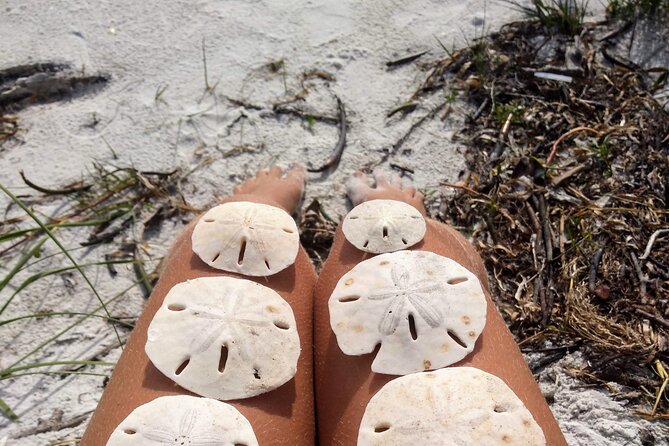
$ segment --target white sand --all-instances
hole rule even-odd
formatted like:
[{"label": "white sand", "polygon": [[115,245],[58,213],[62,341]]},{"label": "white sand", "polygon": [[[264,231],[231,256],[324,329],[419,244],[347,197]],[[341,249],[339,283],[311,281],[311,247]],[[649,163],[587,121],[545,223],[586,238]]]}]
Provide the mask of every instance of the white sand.
[{"label": "white sand", "polygon": [[[375,165],[410,125],[431,109],[428,103],[406,119],[384,117],[388,111],[407,99],[424,74],[414,64],[387,71],[385,61],[423,50],[431,50],[423,59],[436,59],[443,54],[434,37],[452,47],[518,17],[499,1],[488,5],[486,15],[481,1],[392,0],[356,1],[178,1],[170,2],[125,0],[100,4],[82,1],[0,0],[0,68],[46,60],[65,62],[88,74],[110,74],[112,81],[105,90],[75,100],[30,108],[20,113],[21,143],[6,144],[0,152],[0,180],[18,193],[30,193],[17,175],[21,168],[36,183],[53,186],[80,179],[95,160],[112,161],[110,146],[119,158],[115,163],[154,171],[191,167],[209,156],[214,161],[184,186],[189,200],[198,207],[213,203],[215,196],[229,193],[233,183],[260,167],[297,160],[318,165],[327,159],[337,139],[337,128],[318,122],[311,130],[303,121],[284,115],[278,118],[270,113],[272,102],[298,92],[300,73],[317,68],[336,76],[336,82],[314,81],[304,106],[315,113],[335,115],[334,93],[345,103],[350,127],[347,147],[338,170],[329,176],[311,175],[307,199],[318,197],[333,216],[345,213],[344,180],[356,168]],[[18,423],[0,419],[0,445],[43,445],[54,440],[75,438],[83,433],[86,423],[37,435],[20,436],[43,421],[68,420],[93,410],[102,392],[102,376],[33,375],[0,382],[0,396],[21,416]],[[643,425],[618,403],[596,390],[583,391],[562,378],[555,388],[555,412],[573,445],[642,445],[638,433]],[[425,191],[438,189],[440,180],[454,181],[465,162],[450,137],[458,128],[460,112],[442,122],[437,120],[422,127],[390,161],[415,170],[414,182]],[[40,311],[90,311],[98,305],[81,278],[74,274],[42,280],[20,294],[2,319]],[[109,326],[96,318],[76,327],[27,362],[84,359],[115,341]],[[53,318],[37,321],[31,320],[0,327],[0,367],[5,368],[75,319]],[[104,268],[88,270],[102,295],[109,298],[131,284],[132,270],[119,266],[119,276],[112,280]],[[135,289],[110,308],[114,315],[137,316],[144,301]],[[161,257],[182,223],[165,224],[162,233],[148,244],[149,255]],[[75,251],[80,261],[97,261],[115,248],[109,245]],[[201,40],[206,39],[208,78],[214,93],[205,94]],[[87,236],[87,231],[62,232],[64,244],[73,247]],[[226,95],[262,106],[263,110],[244,110],[225,100]],[[225,158],[222,154],[243,143],[256,152]],[[262,66],[283,58],[286,74],[272,74]],[[63,261],[52,257],[38,268],[63,266]],[[46,215],[57,212],[58,202],[38,208]],[[114,361],[121,351],[114,349],[100,360]],[[42,256],[57,252],[55,246],[47,245]],[[106,374],[110,368],[98,367],[85,370]],[[248,119],[234,123],[243,111]],[[1,264],[3,276],[11,264]],[[166,87],[159,101],[155,93]],[[100,122],[93,129],[89,125],[94,119]],[[5,289],[0,302],[10,296]]]}]

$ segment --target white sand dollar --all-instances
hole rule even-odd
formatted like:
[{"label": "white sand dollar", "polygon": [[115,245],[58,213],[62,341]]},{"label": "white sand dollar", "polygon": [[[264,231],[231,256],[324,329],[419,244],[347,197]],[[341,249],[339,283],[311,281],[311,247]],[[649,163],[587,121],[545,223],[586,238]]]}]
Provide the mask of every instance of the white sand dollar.
[{"label": "white sand dollar", "polygon": [[193,251],[207,264],[218,269],[253,276],[265,276],[278,273],[294,263],[299,247],[299,233],[295,222],[287,212],[274,206],[248,202],[230,202],[212,208],[200,219],[193,230],[192,239]]},{"label": "white sand dollar", "polygon": [[249,421],[231,405],[212,399],[181,395],[160,397],[135,409],[122,421],[109,438],[107,446],[159,445],[226,446],[230,445],[241,446],[257,446],[258,442]]},{"label": "white sand dollar", "polygon": [[371,200],[360,204],[351,210],[343,221],[342,230],[347,240],[357,248],[370,253],[384,253],[402,250],[414,245],[423,239],[426,229],[426,224],[424,218],[416,208],[404,202],[393,200]]},{"label": "white sand dollar", "polygon": [[412,446],[416,444],[428,446],[457,446],[466,445],[489,446],[542,446],[546,444],[543,432],[522,402],[502,380],[495,376],[471,367],[455,367],[424,373],[417,373],[401,377],[387,383],[368,403],[359,429],[358,446]]},{"label": "white sand dollar", "polygon": [[371,353],[380,342],[381,346],[372,366],[373,372],[400,375],[448,366],[460,360],[473,350],[476,340],[484,328],[486,316],[486,300],[480,283],[475,275],[453,260],[430,252],[422,251],[398,251],[377,256],[361,262],[340,279],[329,300],[330,323],[342,351],[350,356]]},{"label": "white sand dollar", "polygon": [[145,351],[157,369],[181,386],[199,395],[224,400],[250,397],[270,391],[292,379],[295,374],[300,351],[300,344],[293,311],[288,303],[270,288],[248,280],[229,277],[209,277],[190,280],[176,285],[169,292],[150,324]]}]

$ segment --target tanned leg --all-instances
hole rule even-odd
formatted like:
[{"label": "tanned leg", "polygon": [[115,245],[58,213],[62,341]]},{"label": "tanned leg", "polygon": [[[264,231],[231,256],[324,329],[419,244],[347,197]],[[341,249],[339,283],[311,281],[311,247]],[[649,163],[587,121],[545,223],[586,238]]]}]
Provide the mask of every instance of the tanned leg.
[{"label": "tanned leg", "polygon": [[[357,444],[358,429],[368,401],[385,384],[398,376],[371,373],[371,365],[375,355],[351,356],[344,355],[339,348],[329,321],[328,300],[340,277],[350,270],[357,264],[373,255],[358,250],[346,240],[342,232],[338,228],[332,249],[320,275],[315,291],[315,370],[318,434],[321,446],[353,446]],[[488,303],[487,322],[484,330],[478,339],[474,351],[455,366],[472,366],[490,373],[504,380],[525,404],[543,430],[549,446],[567,446],[562,433],[522,356],[511,334],[490,298],[488,282],[483,263],[474,248],[455,230],[438,222],[427,220],[427,230],[424,240],[410,249],[430,251],[453,259],[477,275],[483,285]],[[348,183],[349,195],[354,205],[373,199],[394,199],[409,203],[425,215],[423,196],[412,187],[402,188],[399,178],[388,179],[376,173],[376,188],[369,188],[367,177],[357,172]]]},{"label": "tanned leg", "polygon": [[[148,326],[169,290],[176,284],[193,278],[226,275],[241,277],[255,281],[276,290],[293,308],[301,344],[301,352],[295,378],[277,389],[255,397],[227,402],[233,405],[250,421],[260,445],[314,445],[314,428],[312,334],[313,289],[316,279],[315,271],[304,250],[300,249],[294,265],[271,277],[248,277],[227,273],[207,267],[191,250],[192,222],[178,238],[165,260],[162,275],[137,323],[82,440],[82,446],[103,446],[116,426],[135,408],[161,396],[191,393],[178,386],[153,366],[144,351]],[[295,166],[285,174],[277,167],[259,172],[256,177],[237,187],[233,196],[221,201],[247,201],[267,204],[282,208],[291,214],[298,206],[304,186],[305,174],[303,168]]]}]

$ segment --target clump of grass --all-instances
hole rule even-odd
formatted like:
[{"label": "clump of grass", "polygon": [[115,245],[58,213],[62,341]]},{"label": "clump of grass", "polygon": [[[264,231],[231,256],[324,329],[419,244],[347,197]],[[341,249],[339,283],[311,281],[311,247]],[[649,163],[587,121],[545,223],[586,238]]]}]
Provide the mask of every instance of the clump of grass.
[{"label": "clump of grass", "polygon": [[506,0],[506,2],[511,4],[518,10],[522,12],[529,18],[537,21],[549,31],[553,33],[564,34],[570,36],[577,35],[581,33],[588,4],[588,0],[533,0],[529,6],[525,5],[513,0]]},{"label": "clump of grass", "polygon": [[626,20],[630,20],[641,17],[648,18],[669,18],[669,0],[609,0],[607,7],[607,12],[611,17]]},{"label": "clump of grass", "polygon": [[[51,318],[75,319],[28,352],[18,352],[18,359],[0,368],[0,381],[36,374],[96,374],[88,371],[78,371],[79,367],[112,365],[88,358],[84,360],[61,358],[57,361],[37,362],[33,359],[47,346],[89,318],[101,318],[110,323],[119,345],[124,343],[119,328],[132,328],[132,322],[111,314],[108,307],[136,286],[141,286],[146,297],[150,292],[157,273],[147,274],[143,267],[140,248],[147,239],[149,233],[157,229],[163,220],[175,216],[199,211],[186,203],[179,186],[193,171],[150,172],[124,167],[95,163],[91,174],[81,181],[55,188],[35,184],[20,171],[24,184],[38,193],[26,199],[19,198],[0,182],[0,193],[10,198],[11,208],[15,207],[24,212],[0,221],[0,262],[9,266],[7,273],[0,277],[0,293],[8,291],[8,297],[0,302],[0,327],[6,327],[24,320]],[[4,314],[28,287],[39,281],[74,271],[80,275],[98,300],[99,306],[91,311],[64,311],[60,309],[15,315],[8,318]],[[132,285],[110,298],[103,296],[90,279],[88,270],[105,266],[113,277],[116,273],[114,265],[131,264],[137,278]],[[79,263],[72,253],[78,249],[122,240],[121,247],[101,261]],[[79,242],[80,247],[66,247],[57,236],[82,226],[92,228],[88,239]],[[46,217],[33,208],[45,202],[51,202],[59,197],[63,201],[59,214]],[[41,267],[40,262],[52,256],[60,256],[64,263],[55,268]],[[12,420],[19,418],[6,402],[0,399],[0,413]],[[43,248],[48,241],[58,247],[57,254],[43,255]],[[76,366],[76,370],[68,368],[50,369],[62,365]]]}]

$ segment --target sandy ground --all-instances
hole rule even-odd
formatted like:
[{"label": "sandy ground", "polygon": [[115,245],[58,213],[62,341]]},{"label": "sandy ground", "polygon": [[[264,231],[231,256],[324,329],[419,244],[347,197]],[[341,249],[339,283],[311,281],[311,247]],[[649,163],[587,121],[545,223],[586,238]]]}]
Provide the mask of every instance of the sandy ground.
[{"label": "sandy ground", "polygon": [[[460,147],[451,140],[465,110],[460,106],[446,121],[432,120],[415,133],[396,154],[391,146],[440,99],[425,102],[410,118],[386,117],[387,112],[406,100],[424,74],[413,63],[390,71],[385,62],[428,49],[425,61],[444,55],[436,39],[454,48],[519,16],[501,2],[463,1],[409,0],[337,1],[295,0],[138,2],[125,0],[115,2],[0,0],[0,68],[37,61],[65,62],[81,73],[109,75],[108,87],[70,101],[32,107],[20,113],[22,131],[19,141],[0,148],[0,181],[18,193],[29,194],[17,173],[22,169],[36,183],[54,186],[79,179],[88,172],[94,159],[149,170],[188,169],[207,159],[212,160],[185,184],[186,197],[195,206],[209,206],[217,196],[229,193],[234,183],[260,167],[297,160],[317,166],[329,157],[338,135],[336,126],[272,113],[272,104],[299,93],[301,74],[316,69],[333,75],[336,81],[308,80],[309,93],[301,106],[310,113],[336,116],[336,95],[345,104],[349,123],[348,144],[339,167],[333,174],[311,174],[306,202],[318,197],[332,216],[345,214],[344,180],[357,168],[395,164],[414,170],[413,180],[424,192],[439,191],[441,181],[454,181],[465,167]],[[103,376],[89,375],[58,376],[38,374],[0,382],[0,395],[20,417],[18,423],[0,418],[0,445],[39,445],[80,436],[102,392]],[[667,428],[632,417],[622,401],[615,401],[603,392],[584,388],[561,370],[564,366],[581,360],[571,356],[540,374],[543,390],[554,399],[553,409],[572,445],[666,445]],[[45,310],[90,312],[98,303],[79,276],[72,274],[42,280],[20,294],[2,319]],[[107,323],[91,318],[73,328],[26,361],[84,360],[109,349],[100,359],[114,362],[121,350],[107,348],[116,341]],[[75,320],[71,317],[24,321],[0,327],[0,367],[7,367]],[[132,270],[121,267],[114,279],[102,268],[90,270],[95,284],[104,298],[110,298],[132,284]],[[183,222],[164,223],[162,232],[148,242],[147,251],[155,259],[161,257]],[[144,300],[135,288],[109,307],[114,315],[138,315]],[[85,262],[100,260],[115,247],[105,245],[76,251],[77,260]],[[87,236],[86,230],[63,233],[63,244],[73,247]],[[34,435],[35,427],[68,421],[73,426]],[[53,201],[38,208],[44,216],[57,212],[62,203]],[[62,260],[51,256],[31,269],[60,266]],[[92,366],[85,371],[106,374],[110,368]],[[239,99],[255,107],[242,107],[228,98]],[[42,258],[58,249],[46,244]],[[13,262],[0,264],[3,276]],[[4,209],[8,201],[3,195],[0,204]],[[203,59],[203,46],[206,56],[206,81]],[[279,72],[267,68],[273,61]]]}]

